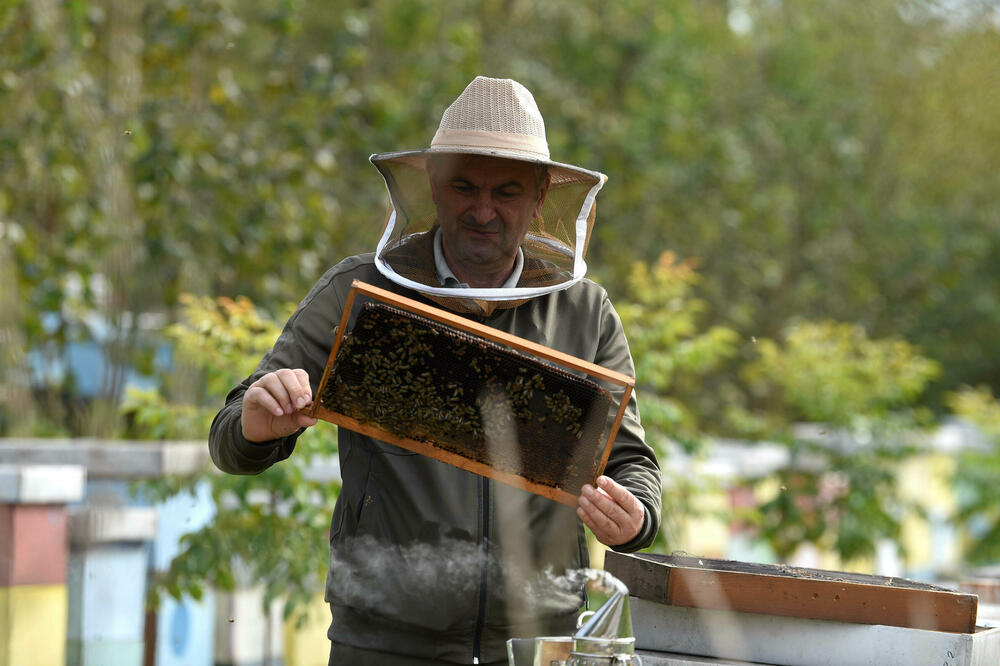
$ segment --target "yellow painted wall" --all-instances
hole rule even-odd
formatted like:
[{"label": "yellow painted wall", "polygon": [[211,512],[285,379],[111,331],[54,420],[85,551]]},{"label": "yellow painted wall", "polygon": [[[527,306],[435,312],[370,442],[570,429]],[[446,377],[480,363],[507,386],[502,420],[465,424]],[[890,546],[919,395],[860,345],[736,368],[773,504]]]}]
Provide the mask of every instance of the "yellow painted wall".
[{"label": "yellow painted wall", "polygon": [[724,489],[717,487],[707,487],[693,501],[694,507],[698,513],[697,516],[685,522],[682,538],[683,550],[693,555],[712,558],[725,558],[730,536],[729,524],[720,516],[727,516],[731,512],[729,499]]},{"label": "yellow painted wall", "polygon": [[327,666],[329,656],[330,644],[327,633],[331,618],[329,606],[323,599],[323,594],[318,594],[307,610],[307,621],[299,628],[293,620],[286,620],[284,630],[284,663],[288,666]]},{"label": "yellow painted wall", "polygon": [[65,663],[68,599],[67,587],[63,585],[23,585],[8,587],[0,587],[0,666],[22,666],[61,665]]},{"label": "yellow painted wall", "polygon": [[[922,506],[929,515],[950,515],[955,511],[956,502],[953,490],[949,484],[955,465],[954,458],[943,454],[932,454],[907,460],[901,465],[898,476],[901,496]],[[906,553],[906,563],[909,568],[921,569],[944,560],[959,560],[958,544],[952,544],[947,553],[935,553],[933,549],[943,547],[934,543],[931,526],[926,519],[912,512],[903,519],[901,541]]]}]

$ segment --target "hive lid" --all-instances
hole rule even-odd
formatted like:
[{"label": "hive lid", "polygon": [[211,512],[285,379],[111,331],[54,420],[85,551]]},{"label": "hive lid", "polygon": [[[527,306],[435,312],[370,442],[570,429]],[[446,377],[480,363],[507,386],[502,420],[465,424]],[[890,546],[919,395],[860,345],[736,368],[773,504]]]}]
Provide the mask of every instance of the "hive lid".
[{"label": "hive lid", "polygon": [[733,611],[861,624],[884,625],[960,633],[972,633],[975,629],[978,599],[975,595],[957,593],[947,589],[901,578],[803,568],[777,564],[762,564],[694,557],[645,554],[629,555],[608,551],[604,567],[628,586],[633,596],[658,603],[684,607]]}]

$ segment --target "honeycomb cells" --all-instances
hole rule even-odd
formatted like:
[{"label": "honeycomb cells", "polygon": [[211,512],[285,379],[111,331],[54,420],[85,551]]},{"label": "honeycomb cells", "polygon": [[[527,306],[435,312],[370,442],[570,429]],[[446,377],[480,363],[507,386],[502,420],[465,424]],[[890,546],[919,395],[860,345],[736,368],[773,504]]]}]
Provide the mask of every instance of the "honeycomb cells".
[{"label": "honeycomb cells", "polygon": [[477,463],[536,483],[578,494],[582,485],[595,479],[612,401],[609,392],[593,381],[509,347],[383,303],[365,303],[354,326],[341,345],[328,378],[318,392],[322,407],[399,437],[424,442]]}]

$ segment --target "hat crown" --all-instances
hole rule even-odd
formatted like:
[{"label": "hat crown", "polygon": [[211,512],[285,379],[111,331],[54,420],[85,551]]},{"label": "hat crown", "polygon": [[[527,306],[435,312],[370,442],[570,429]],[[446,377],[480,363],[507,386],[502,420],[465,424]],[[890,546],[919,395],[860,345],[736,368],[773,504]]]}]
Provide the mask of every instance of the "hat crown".
[{"label": "hat crown", "polygon": [[443,114],[440,127],[446,129],[483,131],[510,134],[523,134],[545,139],[544,121],[532,95],[522,84],[510,79],[499,79],[477,76]]},{"label": "hat crown", "polygon": [[549,154],[543,118],[530,91],[515,80],[477,76],[444,112],[437,132],[431,143],[431,150],[435,152],[471,152],[477,148],[486,152],[515,150],[526,158],[548,160]]}]

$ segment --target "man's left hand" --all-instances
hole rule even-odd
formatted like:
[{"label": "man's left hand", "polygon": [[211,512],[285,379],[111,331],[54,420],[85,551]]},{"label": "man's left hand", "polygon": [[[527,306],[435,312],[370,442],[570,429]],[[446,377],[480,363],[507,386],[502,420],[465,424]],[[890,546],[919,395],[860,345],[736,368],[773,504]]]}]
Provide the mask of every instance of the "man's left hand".
[{"label": "man's left hand", "polygon": [[643,526],[645,514],[643,506],[631,492],[607,476],[599,476],[596,482],[597,488],[588,484],[584,485],[579,500],[577,512],[579,517],[601,543],[610,546],[625,544],[635,538]]}]

